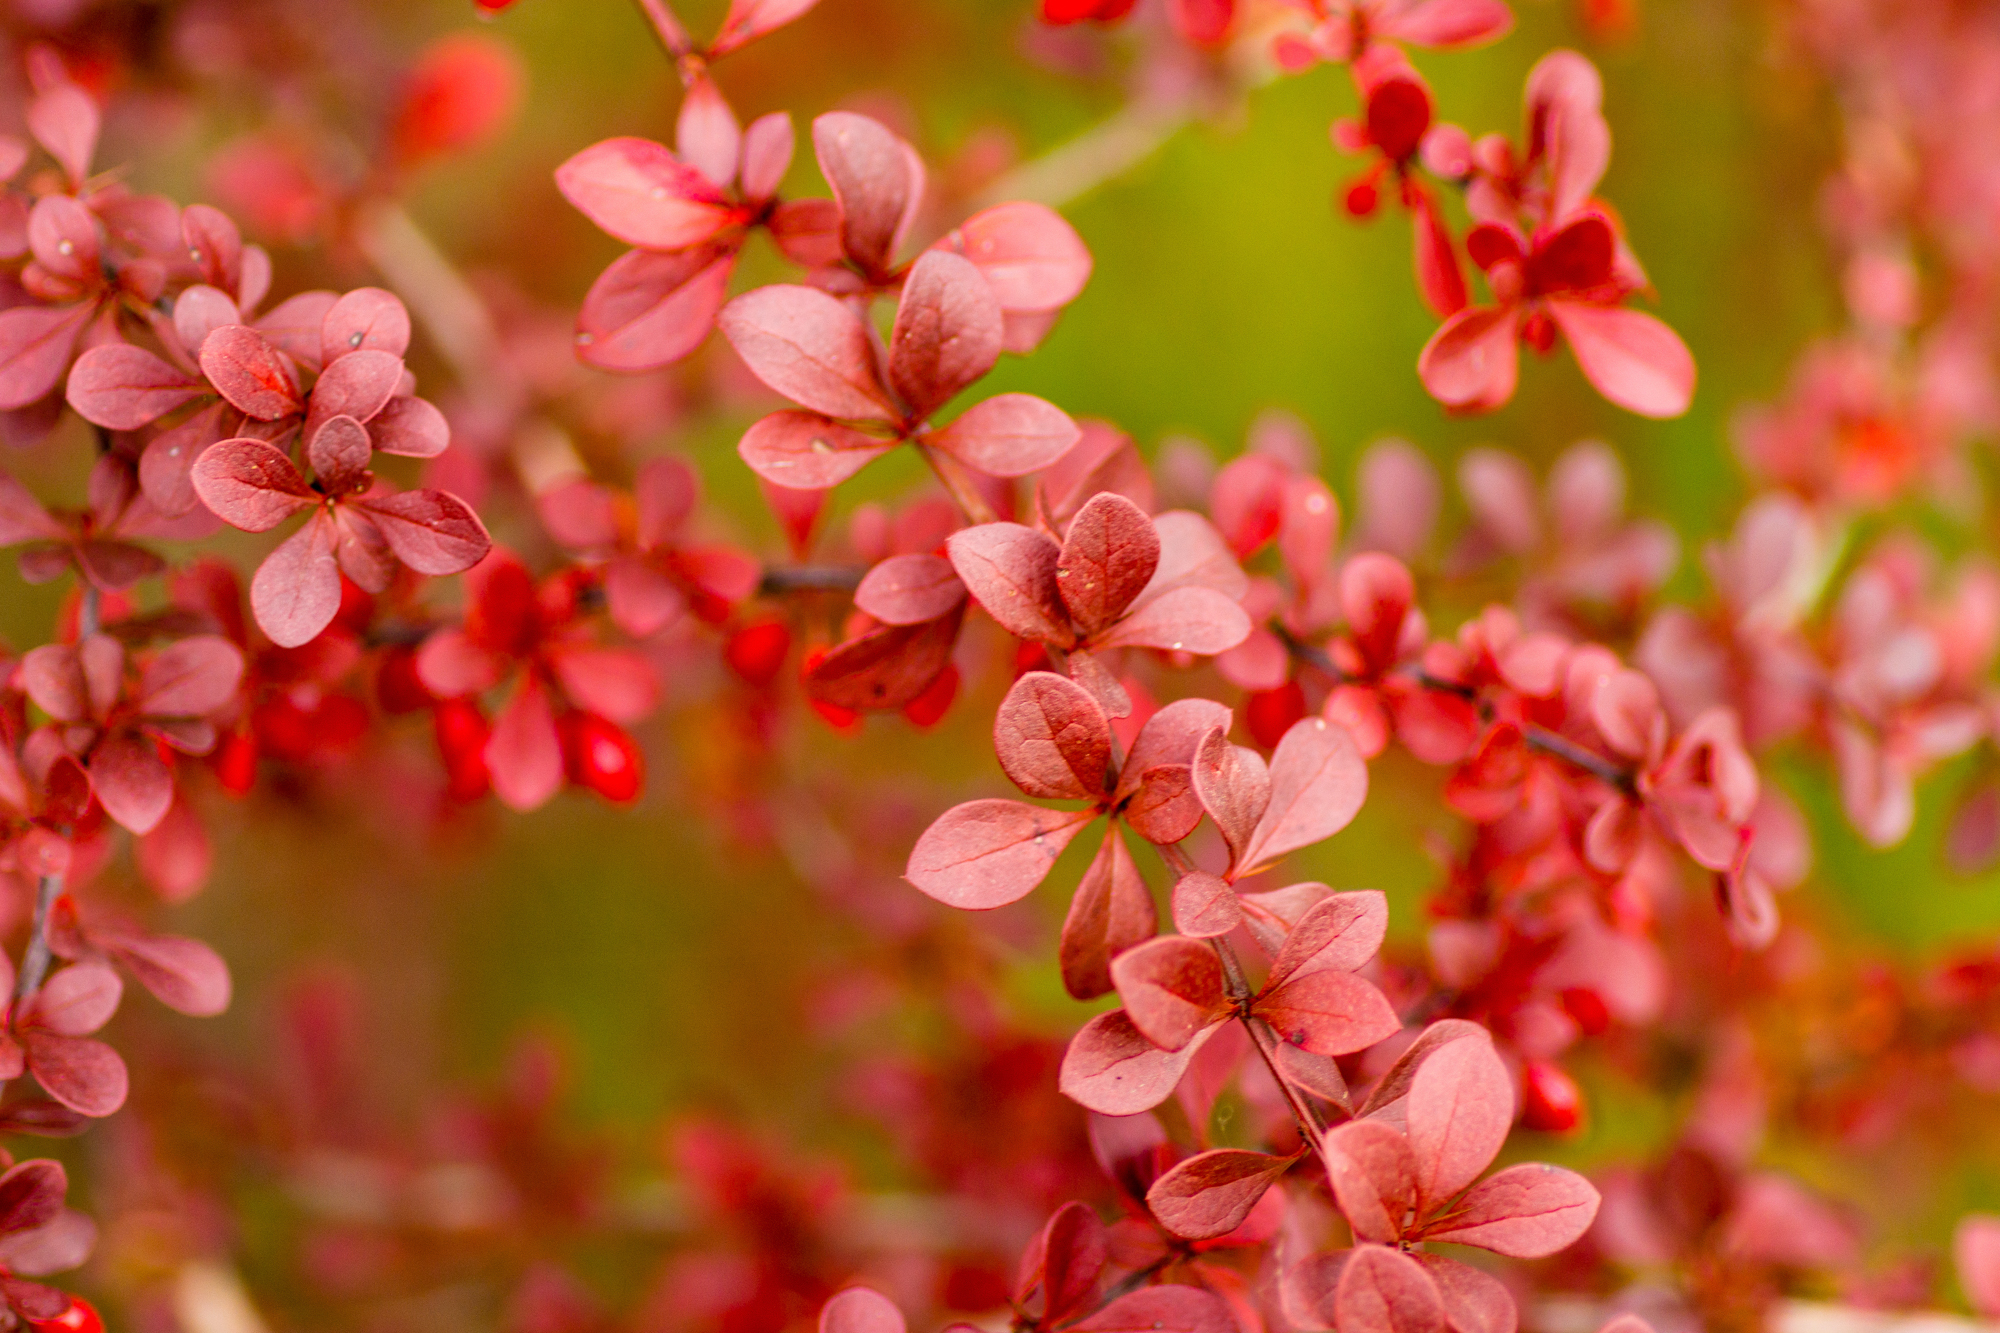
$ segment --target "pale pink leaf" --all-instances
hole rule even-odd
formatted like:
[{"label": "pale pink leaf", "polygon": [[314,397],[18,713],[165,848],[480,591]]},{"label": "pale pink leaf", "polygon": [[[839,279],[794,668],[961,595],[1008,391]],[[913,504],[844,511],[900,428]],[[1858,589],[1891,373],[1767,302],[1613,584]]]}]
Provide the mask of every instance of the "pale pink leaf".
[{"label": "pale pink leaf", "polygon": [[1366,765],[1346,728],[1320,717],[1308,717],[1295,724],[1280,741],[1271,759],[1271,797],[1244,854],[1244,872],[1338,833],[1355,817],[1365,800],[1369,779]]},{"label": "pale pink leaf", "polygon": [[1094,810],[1068,811],[1048,810],[1009,800],[986,799],[968,802],[948,810],[925,831],[911,851],[905,877],[925,893],[952,906],[974,910],[999,907],[1023,897],[1041,883],[1064,848],[1096,814]]},{"label": "pale pink leaf", "polygon": [[204,386],[151,353],[125,343],[110,343],[84,351],[70,371],[66,391],[67,402],[86,420],[110,430],[136,430],[205,392]]},{"label": "pale pink leaf", "polygon": [[997,477],[1019,477],[1049,466],[1070,450],[1081,436],[1078,426],[1066,413],[1036,396],[1009,392],[975,403],[943,429],[924,436],[926,442],[978,471]]},{"label": "pale pink leaf", "polygon": [[962,603],[967,595],[965,587],[948,560],[928,553],[894,555],[872,567],[857,588],[854,597],[855,607],[885,624],[908,625],[936,619]]},{"label": "pale pink leaf", "polygon": [[814,288],[780,284],[758,288],[732,300],[719,314],[718,325],[750,370],[766,385],[810,410],[839,419],[890,421],[899,415],[880,383],[868,332],[855,312],[835,297]]},{"label": "pale pink leaf", "polygon": [[335,527],[322,511],[268,555],[260,565],[251,583],[250,602],[258,626],[280,647],[296,647],[313,639],[331,622],[339,607],[341,595],[339,572],[334,556]]},{"label": "pale pink leaf", "polygon": [[1697,371],[1691,354],[1673,330],[1653,316],[1639,310],[1552,298],[1546,304],[1587,378],[1612,403],[1649,418],[1672,418],[1684,414],[1690,405]]},{"label": "pale pink leaf", "polygon": [[752,425],[738,443],[738,454],[753,471],[772,484],[799,490],[824,490],[843,482],[896,445],[897,441],[857,430],[816,412],[789,410],[767,415]]},{"label": "pale pink leaf", "polygon": [[1505,1141],[1514,1117],[1514,1091],[1506,1069],[1488,1041],[1452,1041],[1431,1052],[1417,1068],[1409,1089],[1407,1130],[1418,1165],[1419,1197],[1426,1208],[1437,1208],[1472,1182],[1489,1165]]},{"label": "pale pink leaf", "polygon": [[632,137],[617,137],[594,144],[568,159],[556,169],[555,180],[564,197],[604,231],[627,244],[658,251],[679,250],[708,241],[736,219],[737,214],[714,184],[659,143]]},{"label": "pale pink leaf", "polygon": [[1177,1051],[1163,1051],[1145,1038],[1121,1008],[1095,1016],[1075,1035],[1065,1053],[1059,1075],[1059,1090],[1087,1109],[1111,1116],[1127,1116],[1150,1110],[1168,1097],[1213,1029],[1207,1029]]},{"label": "pale pink leaf", "polygon": [[1582,1236],[1598,1213],[1599,1193],[1586,1179],[1572,1171],[1538,1162],[1508,1167],[1469,1190],[1450,1215],[1431,1224],[1425,1231],[1426,1239],[1473,1245],[1515,1258],[1542,1258],[1566,1248]]}]

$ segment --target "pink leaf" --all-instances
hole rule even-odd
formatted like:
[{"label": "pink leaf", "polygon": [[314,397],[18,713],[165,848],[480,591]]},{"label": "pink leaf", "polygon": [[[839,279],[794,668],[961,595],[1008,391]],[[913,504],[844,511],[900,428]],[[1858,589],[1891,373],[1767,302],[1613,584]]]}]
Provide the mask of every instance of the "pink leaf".
[{"label": "pink leaf", "polygon": [[1513,1258],[1540,1258],[1559,1252],[1581,1237],[1597,1214],[1599,1192],[1578,1173],[1546,1164],[1532,1163],[1510,1167],[1473,1187],[1448,1217],[1432,1224],[1425,1232],[1426,1240],[1441,1240],[1481,1247]]},{"label": "pink leaf", "polygon": [[1175,883],[1170,900],[1173,919],[1177,930],[1190,938],[1207,939],[1228,934],[1242,921],[1241,905],[1228,881],[1218,876],[1197,870],[1182,876]]},{"label": "pink leaf", "polygon": [[331,495],[346,495],[365,487],[368,479],[367,466],[372,453],[372,443],[366,429],[352,416],[341,415],[330,418],[316,429],[309,431],[306,455],[321,489]]},{"label": "pink leaf", "polygon": [[1096,647],[1145,647],[1207,656],[1225,652],[1245,641],[1253,626],[1240,604],[1221,592],[1205,587],[1182,587],[1143,600],[1123,619],[1095,639]]},{"label": "pink leaf", "polygon": [[339,607],[341,594],[339,571],[334,559],[334,525],[322,511],[267,556],[252,579],[250,601],[258,626],[280,647],[296,647],[313,639],[331,622]]},{"label": "pink leaf", "polygon": [[1445,1333],[1446,1325],[1441,1297],[1434,1282],[1415,1260],[1399,1251],[1375,1244],[1357,1245],[1341,1271],[1334,1299],[1335,1314],[1340,1333]]},{"label": "pink leaf", "polygon": [[222,441],[204,451],[191,468],[192,488],[205,506],[234,527],[253,532],[266,531],[320,502],[321,497],[309,486],[285,452],[260,440],[240,438]]},{"label": "pink leaf", "polygon": [[1114,957],[1110,971],[1130,1022],[1150,1041],[1165,1050],[1180,1050],[1196,1036],[1226,1015],[1228,1002],[1222,969],[1213,948],[1183,936],[1165,936],[1146,941]]},{"label": "pink leaf", "polygon": [[0,545],[12,545],[34,541],[60,541],[65,539],[68,530],[51,515],[29,491],[10,475],[0,470]]},{"label": "pink leaf", "polygon": [[[254,327],[282,352],[307,365],[314,365],[322,353],[325,315],[338,303],[339,296],[331,291],[313,290],[289,298],[255,321]],[[191,216],[199,205],[186,211]]]},{"label": "pink leaf", "polygon": [[778,190],[790,165],[795,147],[795,132],[789,112],[778,111],[758,118],[745,130],[742,141],[740,181],[742,193],[746,199],[759,203],[769,200]]},{"label": "pink leaf", "polygon": [[1079,628],[1088,636],[1116,621],[1149,582],[1159,563],[1160,542],[1149,517],[1126,497],[1107,493],[1095,496],[1077,512],[1065,536],[1058,565],[1059,593]]},{"label": "pink leaf", "polygon": [[905,1333],[906,1323],[899,1309],[885,1297],[867,1287],[850,1287],[831,1297],[821,1310],[818,1325],[820,1333]]},{"label": "pink leaf", "polygon": [[1087,870],[1073,898],[1062,929],[1059,956],[1065,987],[1075,999],[1091,999],[1114,990],[1110,969],[1112,958],[1153,936],[1158,925],[1154,903],[1115,823],[1109,827],[1102,847]]},{"label": "pink leaf", "polygon": [[362,350],[380,351],[400,360],[407,353],[411,336],[409,315],[401,300],[393,294],[380,288],[364,287],[349,292],[339,298],[324,316],[321,329],[321,365],[329,368],[350,353]]},{"label": "pink leaf", "polygon": [[660,683],[652,663],[642,653],[622,648],[579,648],[550,655],[553,670],[573,704],[617,723],[637,722],[651,712],[658,702]]},{"label": "pink leaf", "polygon": [[1225,1235],[1241,1224],[1272,1184],[1284,1175],[1296,1159],[1248,1151],[1220,1149],[1201,1153],[1175,1165],[1152,1184],[1146,1195],[1147,1205],[1159,1222],[1175,1235],[1185,1239],[1203,1240]]},{"label": "pink leaf", "polygon": [[1015,1304],[1019,1307],[1035,1306],[1040,1312],[1039,1324],[1048,1328],[1068,1321],[1091,1301],[1108,1258],[1108,1239],[1104,1225],[1088,1205],[1071,1201],[1058,1209],[1024,1251],[1015,1285]]},{"label": "pink leaf", "polygon": [[1514,1115],[1514,1094],[1510,1078],[1490,1042],[1463,1040],[1449,1042],[1431,1053],[1416,1070],[1410,1086],[1407,1117],[1409,1139],[1418,1164],[1419,1197],[1426,1208],[1436,1208],[1471,1183],[1493,1159],[1504,1143]]},{"label": "pink leaf", "polygon": [[1299,917],[1274,960],[1267,986],[1300,975],[1322,970],[1357,971],[1373,958],[1385,938],[1388,921],[1386,898],[1381,892],[1372,890],[1333,894],[1319,901]]},{"label": "pink leaf", "polygon": [[1471,1021],[1459,1019],[1443,1019],[1428,1025],[1402,1053],[1378,1081],[1358,1112],[1361,1117],[1374,1116],[1403,1101],[1407,1096],[1418,1068],[1429,1055],[1445,1045],[1459,1040],[1472,1039],[1491,1046],[1491,1037],[1484,1027]]},{"label": "pink leaf", "polygon": [[450,428],[443,414],[427,400],[415,397],[399,397],[393,399],[366,424],[374,449],[391,455],[430,458],[443,453],[450,443]]},{"label": "pink leaf", "polygon": [[1242,874],[1293,851],[1320,841],[1347,827],[1366,799],[1368,780],[1367,767],[1346,728],[1311,716],[1293,725],[1274,751],[1270,771],[1270,800],[1244,854]]},{"label": "pink leaf", "polygon": [[1684,343],[1665,323],[1642,311],[1553,298],[1547,302],[1548,312],[1562,331],[1586,377],[1610,402],[1650,418],[1675,418],[1688,411],[1696,377],[1696,366]]},{"label": "pink leaf", "polygon": [[1025,794],[1042,799],[1099,799],[1108,794],[1112,743],[1110,727],[1099,704],[1080,685],[1052,672],[1038,671],[1023,674],[1010,689],[995,717],[994,744],[1001,767]]},{"label": "pink leaf", "polygon": [[123,985],[115,971],[103,962],[81,961],[51,974],[26,1007],[22,1023],[47,1031],[70,1037],[83,1036],[101,1029],[115,1013],[122,997]]},{"label": "pink leaf", "polygon": [[379,524],[384,538],[399,560],[419,573],[436,576],[460,573],[481,561],[493,545],[480,518],[459,498],[440,490],[418,490],[370,498],[358,504]]},{"label": "pink leaf", "polygon": [[1447,408],[1467,412],[1487,411],[1502,405],[1514,395],[1518,376],[1518,311],[1512,307],[1468,307],[1453,315],[1438,329],[1421,351],[1417,368],[1426,390]]},{"label": "pink leaf", "polygon": [[243,320],[236,302],[226,293],[212,286],[196,285],[183,290],[173,303],[173,326],[182,346],[189,355],[197,355],[209,334],[221,327],[243,324]]},{"label": "pink leaf", "polygon": [[924,892],[950,906],[983,911],[1016,901],[1039,885],[1065,847],[1096,815],[1095,810],[1054,811],[1007,800],[986,799],[963,803],[940,816],[918,840],[909,857],[905,878]]},{"label": "pink leaf", "polygon": [[[1453,1333],[1516,1333],[1520,1316],[1513,1297],[1506,1284],[1489,1274],[1447,1256],[1417,1252],[1414,1256],[1438,1287],[1448,1325]],[[1642,1326],[1639,1330],[1620,1329],[1616,1333],[1652,1333]]]},{"label": "pink leaf", "polygon": [[1953,1253],[1960,1286],[1972,1308],[1980,1314],[1989,1317],[2000,1316],[2000,1218],[1972,1213],[1961,1219],[1954,1234]]},{"label": "pink leaf", "polygon": [[213,867],[214,847],[199,817],[185,799],[179,795],[155,829],[138,840],[135,850],[135,860],[145,882],[165,901],[176,904],[193,896],[205,883]]},{"label": "pink leaf", "polygon": [[933,620],[963,603],[968,593],[948,560],[931,554],[894,555],[872,567],[855,591],[854,606],[884,624],[907,625]]},{"label": "pink leaf", "polygon": [[850,478],[868,463],[897,445],[897,441],[862,432],[816,412],[790,410],[769,414],[752,425],[739,442],[738,454],[759,476],[776,485],[805,490],[824,490]]},{"label": "pink leaf", "polygon": [[999,477],[1016,477],[1045,468],[1067,453],[1080,437],[1080,430],[1067,414],[1036,396],[1009,392],[975,403],[943,429],[924,436],[926,442],[980,472]]},{"label": "pink leaf", "polygon": [[898,416],[878,378],[869,334],[857,315],[838,299],[814,288],[774,284],[748,292],[727,304],[718,318],[719,326],[745,364],[763,383],[806,408],[834,418],[889,421]]},{"label": "pink leaf", "polygon": [[1406,1216],[1415,1205],[1415,1161],[1404,1135],[1378,1120],[1354,1120],[1330,1130],[1323,1139],[1322,1152],[1336,1200],[1358,1239],[1393,1244],[1402,1238]]},{"label": "pink leaf", "polygon": [[682,162],[660,144],[632,137],[617,137],[594,144],[568,159],[555,172],[556,185],[567,199],[601,229],[626,244],[659,251],[678,250],[708,242],[738,217],[719,190],[694,167]]},{"label": "pink leaf", "polygon": [[1117,795],[1121,799],[1137,789],[1146,770],[1159,765],[1187,764],[1193,761],[1207,734],[1212,731],[1227,732],[1232,722],[1231,709],[1213,700],[1190,698],[1170,703],[1148,718],[1135,739],[1122,773]]},{"label": "pink leaf", "polygon": [[740,160],[742,137],[740,124],[712,79],[702,72],[687,86],[677,118],[675,143],[678,156],[701,173],[717,190],[726,190],[735,180]]},{"label": "pink leaf", "polygon": [[811,129],[816,156],[841,210],[841,236],[845,252],[868,274],[885,274],[921,200],[923,184],[914,156],[902,141],[876,121],[850,112],[831,112],[816,118]]},{"label": "pink leaf", "polygon": [[1464,308],[1467,302],[1466,284],[1451,234],[1427,191],[1417,190],[1414,195],[1413,220],[1414,260],[1418,289],[1425,302],[1439,318],[1449,318]]},{"label": "pink leaf", "polygon": [[908,406],[912,417],[924,418],[993,368],[1001,352],[1002,324],[999,305],[976,269],[965,260],[948,252],[933,250],[919,256],[906,278],[892,331],[887,370],[889,382]]},{"label": "pink leaf", "polygon": [[1288,1041],[1312,1053],[1329,1056],[1343,1055],[1365,1049],[1397,1032],[1401,1024],[1380,989],[1350,972],[1322,971],[1302,974],[1269,989],[1255,1002],[1255,1011]]},{"label": "pink leaf", "polygon": [[1009,311],[1044,311],[1058,309],[1077,297],[1093,269],[1090,253],[1071,225],[1051,209],[1037,203],[1013,201],[974,214],[936,245],[962,254],[975,265],[991,287],[1001,307]]},{"label": "pink leaf", "polygon": [[[798,19],[813,8],[819,0],[731,0],[725,20],[709,50],[710,59],[719,57]],[[876,1329],[866,1333],[879,1333]]]},{"label": "pink leaf", "polygon": [[1139,1289],[1115,1299],[1093,1315],[1070,1326],[1079,1333],[1237,1333],[1238,1326],[1226,1303],[1212,1292],[1184,1285],[1161,1285]]},{"label": "pink leaf", "polygon": [[88,765],[93,791],[111,819],[137,835],[150,831],[165,815],[173,799],[173,775],[155,747],[148,742],[121,734],[103,742],[92,752]]},{"label": "pink leaf", "polygon": [[578,317],[577,354],[583,361],[606,371],[636,372],[654,369],[686,358],[704,341],[725,301],[737,251],[716,243],[666,253],[635,248],[612,262],[587,291]]},{"label": "pink leaf", "polygon": [[1215,1028],[1207,1029],[1177,1051],[1163,1051],[1142,1035],[1123,1010],[1115,1010],[1093,1017],[1070,1041],[1059,1072],[1059,1090],[1087,1109],[1111,1116],[1127,1116],[1150,1110],[1170,1096],[1188,1065]]},{"label": "pink leaf", "polygon": [[67,402],[86,420],[110,430],[136,430],[203,393],[203,386],[149,352],[123,343],[110,343],[85,351],[70,370],[66,391]]},{"label": "pink leaf", "polygon": [[52,1098],[75,1111],[94,1118],[110,1116],[122,1106],[129,1090],[129,1077],[123,1061],[112,1047],[91,1038],[69,1037],[31,1029],[20,1034],[27,1054],[28,1068]]},{"label": "pink leaf", "polygon": [[154,656],[141,671],[138,706],[143,714],[158,717],[201,717],[217,711],[233,699],[244,672],[243,652],[228,640],[215,635],[196,635],[174,642]]},{"label": "pink leaf", "polygon": [[1192,789],[1230,847],[1232,868],[1239,863],[1253,831],[1266,812],[1271,794],[1270,775],[1262,757],[1252,750],[1230,744],[1219,729],[1206,735],[1195,755],[1192,770]]},{"label": "pink leaf", "polygon": [[1420,47],[1441,50],[1457,50],[1485,44],[1504,36],[1513,26],[1513,14],[1503,0],[1424,0],[1399,14],[1395,14],[1383,20],[1378,30],[1380,35]]},{"label": "pink leaf", "polygon": [[90,302],[64,306],[22,305],[0,312],[0,410],[18,409],[39,401],[56,388],[74,350],[77,338],[94,313]]},{"label": "pink leaf", "polygon": [[276,421],[298,412],[302,405],[296,372],[283,355],[264,336],[247,326],[235,325],[216,329],[204,340],[199,358],[201,369],[217,393],[245,415],[259,421]]},{"label": "pink leaf", "polygon": [[387,405],[403,380],[404,368],[401,358],[374,348],[362,348],[346,354],[326,368],[315,383],[309,399],[304,429],[308,440],[332,417],[346,415],[362,423],[371,420]]},{"label": "pink leaf", "polygon": [[1017,523],[988,523],[954,532],[947,542],[948,557],[973,598],[1000,626],[1019,637],[1067,648],[1074,642],[1067,611],[1060,599],[1058,579],[1060,548],[1045,534]]},{"label": "pink leaf", "polygon": [[101,116],[95,102],[82,88],[66,80],[55,84],[32,99],[26,109],[25,120],[31,134],[63,168],[72,186],[81,186],[88,176],[101,124]]},{"label": "pink leaf", "polygon": [[563,784],[564,767],[559,736],[548,695],[533,675],[524,675],[514,694],[496,717],[484,754],[496,797],[518,812],[536,809],[553,797]]},{"label": "pink leaf", "polygon": [[143,986],[163,1003],[181,1013],[202,1017],[217,1015],[227,1010],[232,990],[228,967],[213,949],[201,941],[177,936],[144,936],[120,933],[99,933],[98,940]]}]

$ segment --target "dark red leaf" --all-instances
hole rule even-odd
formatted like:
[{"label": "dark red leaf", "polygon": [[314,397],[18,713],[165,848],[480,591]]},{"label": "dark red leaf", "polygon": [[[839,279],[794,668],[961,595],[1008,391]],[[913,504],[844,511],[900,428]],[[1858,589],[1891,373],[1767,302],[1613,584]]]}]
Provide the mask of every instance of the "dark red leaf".
[{"label": "dark red leaf", "polygon": [[262,334],[244,325],[217,328],[204,340],[199,359],[201,369],[214,389],[228,402],[251,419],[272,422],[296,413],[302,408],[297,373],[284,356]]},{"label": "dark red leaf", "polygon": [[1024,1308],[1037,1308],[1041,1326],[1052,1327],[1068,1320],[1090,1302],[1108,1258],[1108,1241],[1104,1224],[1087,1205],[1075,1201],[1060,1207],[1025,1250],[1015,1285],[1015,1304]]},{"label": "dark red leaf", "polygon": [[900,709],[921,695],[949,665],[963,615],[949,612],[938,619],[907,626],[883,626],[843,643],[821,658],[805,676],[806,689],[815,699],[855,711]]},{"label": "dark red leaf", "polygon": [[418,490],[370,498],[359,503],[380,527],[383,537],[401,562],[420,573],[436,576],[460,573],[478,563],[493,546],[480,518],[459,498],[440,490]]},{"label": "dark red leaf", "polygon": [[1234,1149],[1219,1149],[1201,1153],[1177,1164],[1158,1179],[1147,1192],[1146,1201],[1155,1218],[1173,1234],[1185,1239],[1203,1240],[1225,1235],[1240,1225],[1271,1185],[1284,1175],[1296,1159]]},{"label": "dark red leaf", "polygon": [[995,751],[1004,772],[1027,795],[1044,799],[1101,799],[1108,794],[1113,735],[1102,710],[1089,693],[1065,677],[1048,672],[1030,672],[1017,679],[997,711],[994,733]]},{"label": "dark red leaf", "polygon": [[33,1159],[13,1166],[0,1176],[0,1235],[9,1235],[38,1228],[52,1222],[61,1214],[67,1187],[66,1173],[60,1163],[46,1159]]},{"label": "dark red leaf", "polygon": [[1163,1051],[1147,1039],[1121,1009],[1095,1016],[1075,1035],[1066,1051],[1059,1075],[1059,1090],[1087,1109],[1109,1116],[1127,1116],[1150,1110],[1171,1095],[1184,1072],[1214,1028],[1205,1030],[1177,1051]]},{"label": "dark red leaf", "polygon": [[372,454],[372,443],[365,427],[352,416],[341,415],[328,419],[316,429],[308,428],[307,459],[321,488],[330,495],[346,495],[365,487],[368,479],[367,466]]},{"label": "dark red leaf", "polygon": [[988,523],[953,532],[946,547],[953,566],[973,597],[1003,628],[1019,637],[1066,648],[1074,642],[1067,612],[1060,599],[1057,572],[1061,549],[1046,534],[1017,523]]},{"label": "dark red leaf", "polygon": [[1095,496],[1077,512],[1063,540],[1057,574],[1060,594],[1080,630],[1088,636],[1117,621],[1151,579],[1159,563],[1160,543],[1150,517],[1124,496],[1106,493]]},{"label": "dark red leaf", "polygon": [[902,141],[876,121],[850,112],[831,112],[814,119],[812,133],[816,157],[841,209],[841,237],[846,254],[869,274],[886,273],[921,201],[924,182],[916,157]]},{"label": "dark red leaf", "polygon": [[989,287],[969,262],[948,252],[931,250],[918,258],[905,280],[891,337],[887,370],[889,381],[916,419],[925,417],[991,370],[1001,353],[1002,324],[1000,308]]},{"label": "dark red leaf", "polygon": [[1110,970],[1130,1023],[1154,1044],[1169,1051],[1184,1048],[1195,1036],[1227,1015],[1228,999],[1221,965],[1212,947],[1186,937],[1166,936],[1146,941],[1114,957]]},{"label": "dark red leaf", "polygon": [[1113,957],[1153,936],[1157,928],[1155,905],[1115,823],[1108,827],[1105,840],[1074,894],[1061,934],[1059,957],[1066,990],[1075,998],[1087,1001],[1114,989],[1110,968]]}]

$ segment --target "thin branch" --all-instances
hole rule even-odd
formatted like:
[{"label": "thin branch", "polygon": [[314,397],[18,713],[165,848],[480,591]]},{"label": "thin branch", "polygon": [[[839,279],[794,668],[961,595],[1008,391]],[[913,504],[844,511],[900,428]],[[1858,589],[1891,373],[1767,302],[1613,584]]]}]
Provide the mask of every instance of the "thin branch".
[{"label": "thin branch", "polygon": [[1185,98],[1166,99],[1154,97],[1135,100],[1095,126],[1047,154],[1024,163],[999,178],[971,202],[972,211],[1019,199],[1060,208],[1124,173],[1155,153],[1192,119],[1192,104]]},{"label": "thin branch", "polygon": [[758,588],[762,595],[775,596],[795,592],[828,591],[853,592],[867,572],[862,566],[778,566],[765,568]]},{"label": "thin branch", "polygon": [[686,28],[682,25],[666,0],[636,0],[664,51],[678,63],[693,52],[694,44]]},{"label": "thin branch", "polygon": [[440,249],[398,203],[383,203],[369,209],[356,228],[356,243],[411,310],[468,393],[487,402],[507,403],[519,397],[519,387],[502,375],[501,341],[486,304]]},{"label": "thin branch", "polygon": [[39,879],[30,935],[22,960],[13,995],[13,1012],[18,1016],[24,1003],[38,991],[46,976],[52,957],[47,935],[47,924],[55,903],[63,893],[63,878],[58,875],[44,875]]}]

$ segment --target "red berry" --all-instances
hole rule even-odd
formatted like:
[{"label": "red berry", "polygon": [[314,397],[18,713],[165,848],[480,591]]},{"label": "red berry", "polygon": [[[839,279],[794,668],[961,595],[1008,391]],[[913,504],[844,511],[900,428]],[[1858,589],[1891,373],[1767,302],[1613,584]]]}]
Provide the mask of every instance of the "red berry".
[{"label": "red berry", "polygon": [[724,651],[724,659],[732,670],[747,683],[758,688],[767,687],[775,680],[790,652],[791,634],[785,622],[776,619],[754,622],[738,630],[729,638]]},{"label": "red berry", "polygon": [[1379,189],[1372,175],[1355,182],[1345,190],[1342,201],[1345,211],[1351,216],[1358,219],[1372,217],[1379,205]]},{"label": "red berry", "polygon": [[218,780],[225,791],[237,796],[246,795],[254,784],[258,760],[258,747],[254,735],[249,730],[237,730],[224,735],[213,752],[212,764]]},{"label": "red berry", "polygon": [[417,674],[415,648],[398,645],[385,653],[376,677],[376,694],[382,709],[392,715],[412,713],[431,706],[436,700]]},{"label": "red berry", "polygon": [[1577,1129],[1583,1121],[1585,1108],[1581,1089],[1561,1067],[1549,1061],[1529,1060],[1524,1069],[1524,1102],[1522,1122],[1528,1128],[1549,1133],[1568,1133]]},{"label": "red berry", "polygon": [[940,673],[924,691],[903,707],[903,713],[907,720],[920,727],[927,728],[934,725],[944,717],[955,698],[960,682],[959,672],[954,664],[948,662]]},{"label": "red berry", "polygon": [[1274,748],[1290,728],[1306,715],[1306,702],[1302,687],[1293,679],[1275,688],[1251,693],[1246,701],[1245,714],[1246,725],[1255,743],[1265,749]]},{"label": "red berry", "polygon": [[1014,670],[1017,677],[1031,671],[1052,669],[1052,663],[1045,646],[1038,642],[1023,640],[1017,644],[1015,656]]},{"label": "red berry", "polygon": [[1597,1036],[1609,1029],[1612,1019],[1604,1000],[1598,992],[1584,987],[1571,987],[1563,990],[1559,998],[1564,1009],[1586,1035]]},{"label": "red berry", "polygon": [[71,1296],[69,1307],[60,1314],[46,1319],[29,1319],[25,1322],[36,1333],[104,1333],[104,1324],[100,1315],[88,1302],[79,1297]]},{"label": "red berry", "polygon": [[490,725],[477,703],[469,699],[452,699],[439,702],[433,712],[434,733],[447,775],[449,793],[453,799],[467,802],[481,798],[491,786],[484,753],[490,733]]},{"label": "red berry", "polygon": [[567,772],[571,783],[588,788],[615,804],[635,800],[643,784],[643,757],[633,737],[619,726],[597,714],[579,710],[566,715],[559,724]]}]

